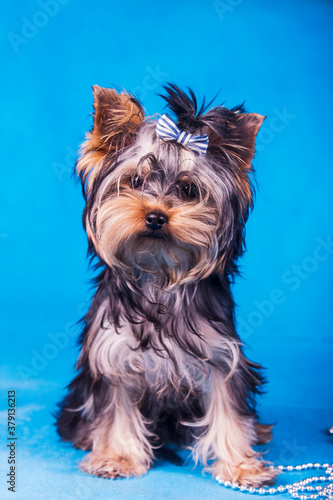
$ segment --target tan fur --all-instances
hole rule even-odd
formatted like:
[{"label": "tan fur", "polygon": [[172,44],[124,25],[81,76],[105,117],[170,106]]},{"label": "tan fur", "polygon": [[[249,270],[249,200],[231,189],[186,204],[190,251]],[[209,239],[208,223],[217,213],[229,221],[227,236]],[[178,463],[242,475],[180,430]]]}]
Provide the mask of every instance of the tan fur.
[{"label": "tan fur", "polygon": [[266,462],[262,461],[260,454],[255,452],[252,447],[256,442],[255,422],[251,419],[238,416],[234,407],[232,394],[230,390],[229,382],[220,378],[219,374],[212,372],[210,378],[210,384],[207,393],[207,407],[205,416],[197,421],[195,425],[206,429],[197,440],[193,450],[193,454],[196,461],[201,460],[205,465],[210,460],[215,460],[214,464],[206,468],[213,474],[219,476],[224,480],[235,481],[244,486],[273,482],[277,474],[277,470],[266,468]]},{"label": "tan fur", "polygon": [[83,176],[83,182],[88,181],[86,188],[88,193],[91,190],[95,180],[103,166],[103,161],[106,155],[112,153],[129,145],[133,140],[134,135],[137,131],[144,117],[143,110],[138,107],[132,100],[130,95],[125,92],[119,94],[113,89],[105,89],[96,85],[93,87],[94,95],[94,127],[91,133],[86,134],[86,140],[81,147],[79,160],[77,164],[77,173]]},{"label": "tan fur", "polygon": [[276,469],[269,467],[269,463],[263,460],[259,460],[256,458],[249,459],[237,465],[233,465],[223,460],[216,461],[210,470],[213,475],[231,483],[235,483],[241,486],[248,487],[258,487],[262,485],[269,485],[274,483],[279,471]]},{"label": "tan fur", "polygon": [[113,393],[113,398],[110,402],[110,415],[107,411],[100,417],[100,421],[94,423],[95,428],[92,432],[92,451],[83,460],[80,465],[81,469],[88,473],[102,477],[113,478],[121,476],[138,476],[144,474],[148,469],[152,461],[153,450],[148,438],[153,435],[146,429],[146,423],[136,405],[131,401],[123,387],[117,387]]},{"label": "tan fur", "polygon": [[[160,211],[166,214],[169,221],[165,231],[179,244],[196,245],[198,252],[201,251],[201,258],[193,269],[187,270],[183,277],[178,274],[174,266],[175,275],[171,281],[180,285],[199,277],[203,278],[212,272],[216,264],[213,260],[210,251],[217,221],[217,213],[203,203],[183,204],[167,197],[158,198],[134,191],[123,185],[121,189],[121,196],[114,196],[100,206],[93,219],[87,221],[87,232],[93,241],[98,252],[106,263],[112,266],[117,265],[117,254],[119,246],[135,235],[145,231],[146,227],[145,222],[146,215],[151,211]],[[159,242],[153,241],[151,251]],[[92,230],[91,225],[92,221],[96,229]],[[121,223],[126,219],[126,224]]]},{"label": "tan fur", "polygon": [[140,476],[146,473],[148,469],[148,464],[147,466],[139,461],[135,462],[129,455],[124,456],[113,454],[109,452],[105,454],[99,453],[93,453],[89,454],[81,461],[80,466],[82,471],[102,478],[113,479],[124,477]]}]

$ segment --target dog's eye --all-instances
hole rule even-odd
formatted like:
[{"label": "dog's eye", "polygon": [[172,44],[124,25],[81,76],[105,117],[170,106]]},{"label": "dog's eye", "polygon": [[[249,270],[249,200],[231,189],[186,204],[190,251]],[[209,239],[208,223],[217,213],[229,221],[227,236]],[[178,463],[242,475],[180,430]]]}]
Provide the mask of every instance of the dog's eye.
[{"label": "dog's eye", "polygon": [[137,175],[136,175],[132,177],[129,184],[131,188],[135,189],[139,189],[142,186],[143,182],[143,178],[141,176]]},{"label": "dog's eye", "polygon": [[193,199],[197,197],[198,195],[198,189],[196,185],[192,183],[182,183],[183,184],[180,184],[179,189],[181,197],[185,199]]}]

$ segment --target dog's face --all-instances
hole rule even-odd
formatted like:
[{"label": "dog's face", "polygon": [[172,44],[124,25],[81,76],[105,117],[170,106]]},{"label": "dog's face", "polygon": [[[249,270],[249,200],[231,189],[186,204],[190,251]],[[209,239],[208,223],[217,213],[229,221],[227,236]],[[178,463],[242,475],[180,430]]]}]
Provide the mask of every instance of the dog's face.
[{"label": "dog's face", "polygon": [[145,119],[141,105],[130,95],[94,86],[95,104],[94,126],[82,147],[82,153],[77,165],[77,172],[83,183],[86,200],[84,221],[90,243],[101,260],[134,283],[147,280],[164,289],[201,279],[214,272],[234,272],[235,260],[242,251],[244,225],[252,202],[251,163],[253,157],[255,137],[264,118],[260,115],[243,113],[242,107],[231,110],[221,107],[214,108],[203,115],[203,109],[197,113],[194,95],[188,96],[173,86],[166,88],[169,107],[178,117],[178,127],[194,134],[207,133],[210,140],[207,153],[201,156],[175,142],[163,142],[156,133],[157,119]]}]

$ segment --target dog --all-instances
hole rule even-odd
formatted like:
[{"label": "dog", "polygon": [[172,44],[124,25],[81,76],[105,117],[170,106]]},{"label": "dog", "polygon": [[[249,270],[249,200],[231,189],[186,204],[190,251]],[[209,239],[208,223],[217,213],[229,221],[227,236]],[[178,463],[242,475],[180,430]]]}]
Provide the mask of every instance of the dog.
[{"label": "dog", "polygon": [[60,405],[57,424],[60,437],[83,450],[91,450],[79,465],[84,472],[106,478],[138,476],[147,473],[158,448],[171,443],[190,448],[196,464],[199,460],[214,476],[247,487],[272,483],[279,472],[267,463],[253,447],[271,440],[271,426],[260,423],[255,408],[255,396],[262,391],[263,379],[260,366],[246,358],[235,328],[234,305],[231,287],[238,270],[237,261],[245,249],[245,224],[253,204],[254,188],[253,160],[256,136],[265,117],[255,113],[247,113],[242,105],[230,109],[199,102],[191,89],[185,91],[173,84],[166,84],[164,98],[170,115],[146,117],[142,105],[130,93],[94,86],[94,124],[81,148],[75,172],[82,185],[85,202],[83,221],[89,244],[88,251],[99,273],[91,306],[85,317],[76,376],[68,387],[68,393]]}]

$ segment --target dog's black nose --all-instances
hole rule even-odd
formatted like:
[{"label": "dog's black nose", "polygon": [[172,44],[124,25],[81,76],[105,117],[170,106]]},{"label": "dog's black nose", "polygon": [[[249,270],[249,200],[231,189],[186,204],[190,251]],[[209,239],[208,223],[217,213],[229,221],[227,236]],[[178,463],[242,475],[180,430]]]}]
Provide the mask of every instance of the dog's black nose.
[{"label": "dog's black nose", "polygon": [[161,230],[166,223],[168,222],[168,218],[164,213],[160,212],[149,212],[146,216],[146,224],[149,229],[154,231]]}]

